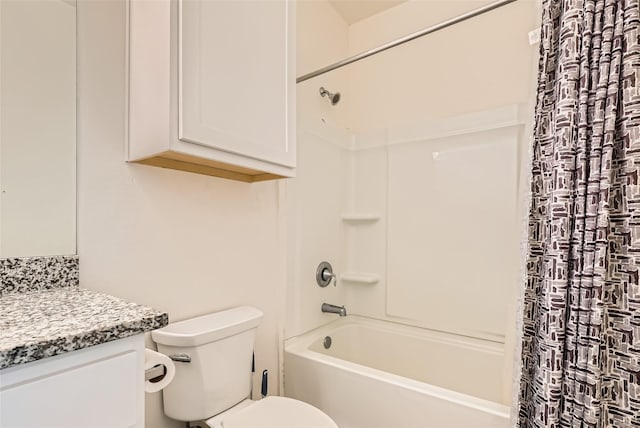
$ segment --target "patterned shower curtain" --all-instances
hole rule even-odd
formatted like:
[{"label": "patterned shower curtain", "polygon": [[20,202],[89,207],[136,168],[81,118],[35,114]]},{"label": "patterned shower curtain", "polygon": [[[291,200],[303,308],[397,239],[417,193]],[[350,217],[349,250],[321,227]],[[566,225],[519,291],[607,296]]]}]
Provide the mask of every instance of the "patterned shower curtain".
[{"label": "patterned shower curtain", "polygon": [[523,305],[522,369],[516,426],[521,427],[640,427],[640,91],[639,0],[543,0],[543,23],[533,147],[527,274]]}]

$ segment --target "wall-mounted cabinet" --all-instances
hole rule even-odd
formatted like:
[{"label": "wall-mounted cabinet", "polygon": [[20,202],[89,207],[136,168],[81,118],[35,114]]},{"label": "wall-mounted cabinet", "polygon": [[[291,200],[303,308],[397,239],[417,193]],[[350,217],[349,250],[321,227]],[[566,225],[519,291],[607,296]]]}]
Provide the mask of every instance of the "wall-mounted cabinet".
[{"label": "wall-mounted cabinet", "polygon": [[249,182],[294,176],[296,159],[295,144],[295,2],[283,0],[261,1],[131,0],[128,5],[128,161]]}]

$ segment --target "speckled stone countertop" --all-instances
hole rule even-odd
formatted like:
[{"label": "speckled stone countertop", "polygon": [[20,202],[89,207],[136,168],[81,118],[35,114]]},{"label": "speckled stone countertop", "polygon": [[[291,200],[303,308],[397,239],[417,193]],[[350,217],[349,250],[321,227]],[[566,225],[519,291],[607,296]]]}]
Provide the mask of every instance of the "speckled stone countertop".
[{"label": "speckled stone countertop", "polygon": [[73,286],[47,290],[10,294],[0,297],[0,369],[5,368],[80,349],[164,327],[168,322],[168,314],[145,306],[126,302],[118,298],[94,291]]},{"label": "speckled stone countertop", "polygon": [[24,293],[79,285],[79,260],[77,254],[69,256],[43,256],[16,258],[6,258],[0,259],[0,296],[16,293]]}]

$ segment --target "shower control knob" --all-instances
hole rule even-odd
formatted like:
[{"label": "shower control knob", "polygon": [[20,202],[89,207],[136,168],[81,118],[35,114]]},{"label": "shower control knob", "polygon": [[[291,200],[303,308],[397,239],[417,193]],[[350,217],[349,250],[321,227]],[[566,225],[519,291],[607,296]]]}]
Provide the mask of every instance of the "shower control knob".
[{"label": "shower control knob", "polygon": [[332,279],[334,280],[334,284],[335,286],[337,281],[336,279],[336,275],[333,271],[331,264],[329,262],[323,261],[318,266],[316,273],[316,280],[317,284],[321,287],[325,287],[330,284]]}]

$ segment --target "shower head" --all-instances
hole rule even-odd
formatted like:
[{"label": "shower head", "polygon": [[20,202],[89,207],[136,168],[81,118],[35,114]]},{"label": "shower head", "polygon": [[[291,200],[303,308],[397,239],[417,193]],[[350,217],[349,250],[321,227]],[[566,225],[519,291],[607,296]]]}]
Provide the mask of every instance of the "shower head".
[{"label": "shower head", "polygon": [[324,97],[326,96],[330,101],[331,105],[335,105],[340,101],[340,97],[341,97],[339,92],[333,93],[330,92],[323,87],[321,87],[319,91],[321,96]]}]

